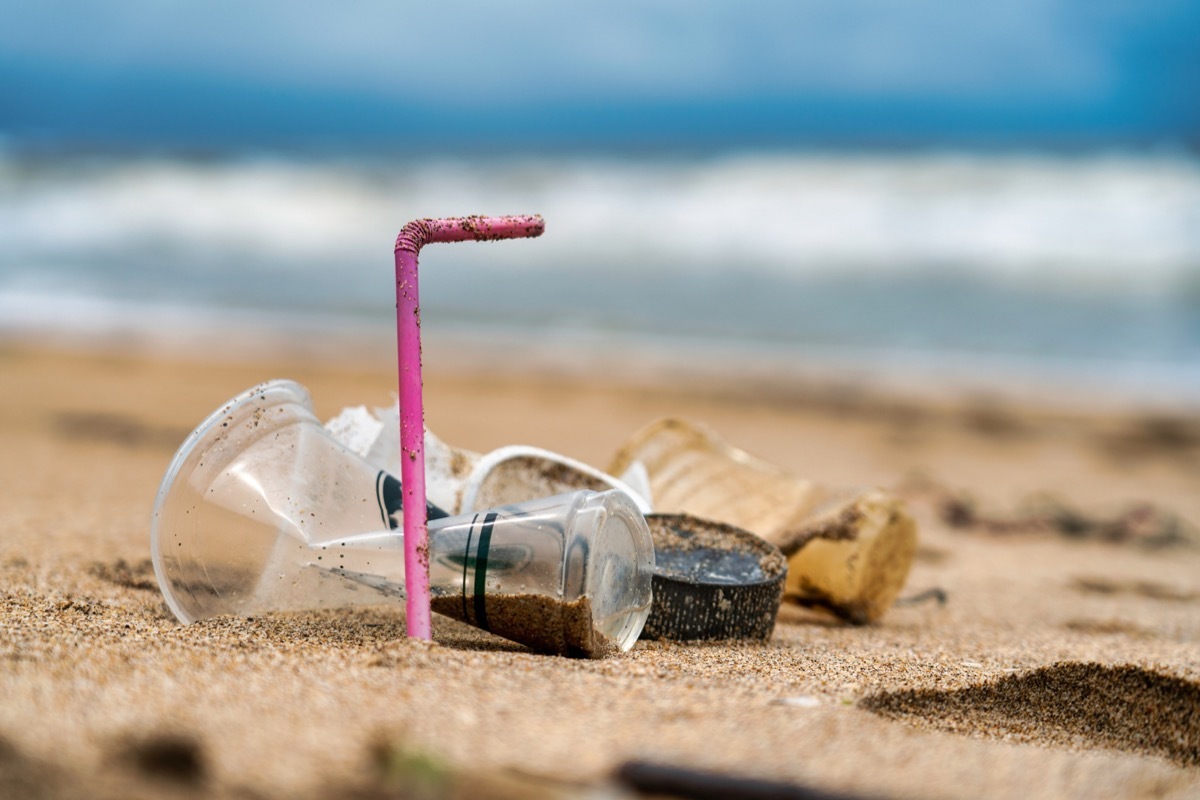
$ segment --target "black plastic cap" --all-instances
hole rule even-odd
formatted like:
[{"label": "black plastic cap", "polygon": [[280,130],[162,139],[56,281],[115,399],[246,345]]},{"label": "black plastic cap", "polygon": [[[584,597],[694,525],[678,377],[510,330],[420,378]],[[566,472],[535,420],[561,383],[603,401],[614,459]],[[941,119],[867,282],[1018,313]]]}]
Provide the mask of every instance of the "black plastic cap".
[{"label": "black plastic cap", "polygon": [[653,597],[651,611],[640,638],[684,641],[746,639],[768,640],[772,634],[783,593],[787,562],[779,549],[748,531],[684,514],[651,514],[646,517],[655,546],[656,566],[652,581]]}]

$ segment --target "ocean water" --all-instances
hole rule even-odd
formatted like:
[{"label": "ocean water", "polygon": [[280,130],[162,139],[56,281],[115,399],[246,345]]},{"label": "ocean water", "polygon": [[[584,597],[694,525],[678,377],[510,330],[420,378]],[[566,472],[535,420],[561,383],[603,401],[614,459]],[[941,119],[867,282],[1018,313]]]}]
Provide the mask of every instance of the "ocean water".
[{"label": "ocean water", "polygon": [[134,332],[169,335],[173,329],[216,330],[247,321],[274,329],[354,330],[387,339],[394,310],[392,241],[411,218],[468,214],[542,213],[548,229],[540,240],[431,246],[422,251],[421,287],[426,334],[507,347],[516,360],[525,344],[585,348],[600,342],[616,353],[662,352],[737,364],[749,354],[767,355],[771,364],[903,370],[924,364],[931,376],[1019,374],[1175,399],[1200,400],[1200,158],[1181,153],[1003,154],[936,152],[899,154],[747,153],[670,158],[576,155],[404,159],[250,154],[203,158],[0,153],[0,334],[45,331],[86,336]]}]

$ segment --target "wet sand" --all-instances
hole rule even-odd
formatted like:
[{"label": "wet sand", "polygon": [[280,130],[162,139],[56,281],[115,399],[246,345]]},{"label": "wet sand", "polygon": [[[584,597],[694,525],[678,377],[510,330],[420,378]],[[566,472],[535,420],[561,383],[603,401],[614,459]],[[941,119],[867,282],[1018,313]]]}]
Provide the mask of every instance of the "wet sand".
[{"label": "wet sand", "polygon": [[439,617],[433,645],[406,641],[399,607],[216,620],[185,627],[173,621],[158,592],[148,560],[148,519],[161,474],[188,430],[229,397],[268,377],[291,377],[310,387],[322,419],[349,405],[391,403],[394,375],[386,363],[341,364],[283,356],[222,363],[146,354],[41,349],[0,345],[0,784],[0,797],[581,796],[632,791],[612,778],[623,763],[636,760],[871,797],[1184,797],[1200,793],[1200,424],[1196,416],[1129,411],[1081,412],[965,396],[915,400],[827,382],[750,388],[707,380],[681,389],[646,384],[598,387],[568,375],[481,376],[446,370],[427,374],[427,423],[446,442],[480,451],[515,442],[544,446],[603,467],[630,433],[662,415],[701,420],[734,444],[804,475],[833,484],[884,486],[905,495],[921,527],[921,545],[904,597],[936,589],[925,601],[898,605],[876,625],[854,628],[812,611],[786,606],[767,644],[640,644],[629,654],[593,661],[544,656]]}]

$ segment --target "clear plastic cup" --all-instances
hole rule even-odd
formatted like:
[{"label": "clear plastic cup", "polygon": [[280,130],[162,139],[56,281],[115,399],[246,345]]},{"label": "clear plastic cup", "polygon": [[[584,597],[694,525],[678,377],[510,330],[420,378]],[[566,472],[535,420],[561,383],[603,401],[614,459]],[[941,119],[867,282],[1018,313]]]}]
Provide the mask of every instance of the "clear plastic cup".
[{"label": "clear plastic cup", "polygon": [[[650,609],[653,547],[644,518],[626,495],[616,490],[600,493],[585,490],[433,521],[428,528],[432,610],[544,652],[575,656],[597,657],[631,648],[640,633]],[[309,546],[308,566],[395,597],[403,597],[403,538],[394,531],[363,533]],[[314,564],[311,553],[321,553]]]},{"label": "clear plastic cup", "polygon": [[[399,530],[400,484],[332,439],[314,416],[307,391],[292,381],[273,381],[244,392],[206,419],[185,441],[167,471],[157,497],[151,531],[152,555],[158,582],[171,609],[184,623],[224,614],[248,616],[271,611],[316,609],[378,603],[385,597],[404,596],[403,536]],[[624,493],[582,491],[457,517],[430,520],[430,572],[434,609],[543,652],[591,656],[630,649],[649,614],[654,549],[644,517]]]}]

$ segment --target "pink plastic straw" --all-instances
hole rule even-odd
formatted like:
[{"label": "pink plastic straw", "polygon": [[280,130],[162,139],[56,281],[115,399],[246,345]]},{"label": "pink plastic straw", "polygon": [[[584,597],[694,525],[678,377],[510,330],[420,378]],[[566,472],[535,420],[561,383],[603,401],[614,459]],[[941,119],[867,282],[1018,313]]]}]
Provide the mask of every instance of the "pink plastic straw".
[{"label": "pink plastic straw", "polygon": [[431,619],[425,475],[423,394],[418,283],[418,253],[422,246],[433,242],[484,241],[541,236],[545,222],[537,215],[424,219],[411,222],[404,226],[395,243],[395,258],[397,301],[397,332],[399,387],[402,504],[405,557],[406,620],[408,637],[431,641]]}]

